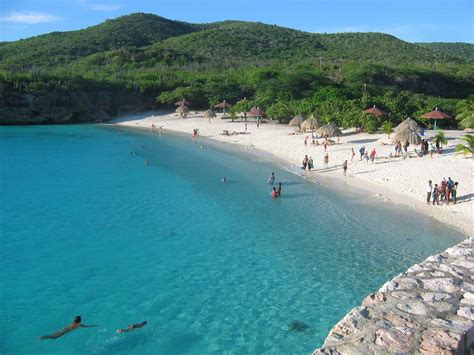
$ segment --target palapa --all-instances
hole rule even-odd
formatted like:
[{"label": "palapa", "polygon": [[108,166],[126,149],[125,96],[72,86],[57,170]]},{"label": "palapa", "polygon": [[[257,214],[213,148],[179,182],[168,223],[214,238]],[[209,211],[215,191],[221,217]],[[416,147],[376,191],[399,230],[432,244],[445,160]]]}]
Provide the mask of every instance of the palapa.
[{"label": "palapa", "polygon": [[206,110],[203,115],[204,115],[205,118],[214,118],[216,117],[216,113],[212,110],[208,109],[210,110]]},{"label": "palapa", "polygon": [[318,119],[314,118],[307,118],[301,125],[301,129],[305,131],[309,131],[307,130],[313,131],[321,127],[321,123]]},{"label": "palapa", "polygon": [[403,144],[407,142],[411,144],[415,144],[416,145],[421,143],[421,139],[419,135],[421,129],[419,125],[412,119],[409,117],[401,123],[396,127],[394,131],[394,136],[393,134],[391,139],[394,144],[399,142]]},{"label": "palapa", "polygon": [[290,121],[288,125],[291,126],[295,126],[300,127],[304,120],[303,116],[299,115],[297,115]]},{"label": "palapa", "polygon": [[182,114],[186,114],[190,112],[190,109],[186,106],[184,105],[180,105],[182,106],[177,107],[175,111],[177,113]]},{"label": "palapa", "polygon": [[316,130],[316,133],[323,137],[327,137],[340,136],[342,135],[342,131],[333,123],[331,122],[323,126]]},{"label": "palapa", "polygon": [[396,132],[400,130],[405,130],[407,127],[413,131],[414,131],[417,133],[418,133],[422,130],[421,129],[417,122],[412,119],[409,117],[405,120],[397,126],[394,130],[394,132]]},{"label": "palapa", "polygon": [[406,129],[401,129],[397,130],[393,136],[392,134],[392,139],[391,139],[393,144],[400,142],[402,144],[406,144],[406,141],[407,142],[414,145],[418,145],[421,143],[421,139],[417,131],[410,129],[408,126],[404,128]]}]

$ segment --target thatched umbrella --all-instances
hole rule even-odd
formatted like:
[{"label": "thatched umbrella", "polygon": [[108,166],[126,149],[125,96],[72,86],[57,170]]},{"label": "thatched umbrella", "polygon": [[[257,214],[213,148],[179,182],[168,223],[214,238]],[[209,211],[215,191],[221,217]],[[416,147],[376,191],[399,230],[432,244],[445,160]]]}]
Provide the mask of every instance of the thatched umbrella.
[{"label": "thatched umbrella", "polygon": [[216,117],[216,113],[213,110],[209,109],[210,110],[206,110],[203,115],[204,115],[205,118],[214,118]]},{"label": "thatched umbrella", "polygon": [[226,110],[226,108],[230,108],[232,105],[226,102],[226,100],[223,100],[223,101],[215,105],[214,108],[218,108],[223,109],[223,113],[225,114]]},{"label": "thatched umbrella", "polygon": [[321,123],[318,119],[314,118],[307,118],[301,125],[301,129],[305,131],[308,130],[314,131],[315,130],[321,127]]},{"label": "thatched umbrella", "polygon": [[184,115],[190,112],[190,110],[187,106],[183,105],[182,105],[178,107],[177,107],[175,111],[175,112],[179,114]]},{"label": "thatched umbrella", "polygon": [[434,129],[435,132],[436,130],[437,120],[440,119],[448,119],[452,117],[448,114],[444,112],[438,110],[438,107],[436,107],[435,110],[424,114],[420,117],[424,118],[433,119],[435,120]]},{"label": "thatched umbrella", "polygon": [[302,122],[303,124],[304,119],[301,115],[297,115],[290,121],[288,125],[290,126],[294,126],[301,127]]},{"label": "thatched umbrella", "polygon": [[255,116],[257,117],[262,116],[266,116],[266,114],[264,110],[257,106],[255,106],[250,109],[249,114],[251,116]]},{"label": "thatched umbrella", "polygon": [[372,106],[374,107],[364,110],[365,113],[371,114],[377,116],[385,116],[388,114],[374,105]]},{"label": "thatched umbrella", "polygon": [[341,136],[342,135],[342,131],[334,124],[331,122],[326,125],[323,126],[316,130],[316,131],[320,136],[325,137]]},{"label": "thatched umbrella", "polygon": [[421,128],[416,121],[415,121],[409,117],[405,120],[397,126],[394,130],[396,132],[400,130],[404,130],[408,128],[413,131],[414,131],[418,134],[421,130]]},{"label": "thatched umbrella", "polygon": [[394,135],[392,135],[392,143],[396,143],[401,142],[399,143],[406,144],[406,141],[407,142],[411,144],[418,145],[421,143],[421,139],[419,135],[418,136],[418,131],[410,129],[410,127],[406,126],[405,127],[396,131]]},{"label": "thatched umbrella", "polygon": [[183,99],[176,102],[175,101],[175,106],[190,106],[190,102],[188,101],[184,98]]}]

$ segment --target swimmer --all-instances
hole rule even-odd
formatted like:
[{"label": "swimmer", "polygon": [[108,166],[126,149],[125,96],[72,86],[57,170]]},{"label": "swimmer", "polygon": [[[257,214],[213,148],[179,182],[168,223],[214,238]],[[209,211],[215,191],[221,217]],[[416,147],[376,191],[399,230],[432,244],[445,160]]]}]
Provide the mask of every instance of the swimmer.
[{"label": "swimmer", "polygon": [[273,199],[276,199],[278,197],[278,193],[275,187],[274,188],[273,186],[271,195]]},{"label": "swimmer", "polygon": [[275,174],[276,173],[272,172],[270,178],[269,176],[268,183],[272,185],[273,185],[275,180]]},{"label": "swimmer", "polygon": [[51,339],[56,339],[68,333],[69,332],[78,328],[84,328],[97,327],[94,325],[85,325],[81,323],[81,316],[76,316],[73,322],[64,328],[50,335],[46,335],[38,337],[38,340]]},{"label": "swimmer", "polygon": [[200,149],[203,149],[203,145],[200,145]]},{"label": "swimmer", "polygon": [[148,166],[149,164],[148,160],[145,160],[145,165]]},{"label": "swimmer", "polygon": [[226,181],[226,177],[222,177],[221,182],[225,183]]},{"label": "swimmer", "polygon": [[143,321],[143,322],[130,325],[125,329],[117,329],[116,332],[118,334],[126,332],[129,332],[134,330],[137,329],[144,327],[147,323],[147,321]]}]

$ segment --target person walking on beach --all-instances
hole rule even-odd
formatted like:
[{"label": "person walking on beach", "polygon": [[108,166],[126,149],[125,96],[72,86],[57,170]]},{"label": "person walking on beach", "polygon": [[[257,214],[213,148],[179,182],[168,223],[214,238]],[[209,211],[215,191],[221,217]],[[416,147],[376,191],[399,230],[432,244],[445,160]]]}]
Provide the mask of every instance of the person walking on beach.
[{"label": "person walking on beach", "polygon": [[306,154],[303,160],[302,165],[303,170],[306,170],[308,164],[308,160],[309,160],[307,155]]},{"label": "person walking on beach", "polygon": [[429,180],[428,183],[427,192],[427,194],[426,201],[428,205],[430,202],[431,197],[433,190],[432,184],[432,180]]},{"label": "person walking on beach", "polygon": [[439,204],[439,195],[438,184],[435,184],[433,189],[432,196],[433,194],[432,205],[435,205],[435,202],[438,206]]},{"label": "person walking on beach", "polygon": [[307,135],[304,140],[304,145],[307,146],[307,142],[309,138]]},{"label": "person walking on beach", "polygon": [[117,329],[116,332],[118,334],[126,332],[129,332],[134,330],[137,329],[144,327],[147,323],[147,321],[142,321],[144,322],[132,324],[127,327],[128,328],[122,329]]},{"label": "person walking on beach", "polygon": [[374,147],[371,152],[370,155],[370,159],[373,164],[376,156],[376,152],[375,147]]},{"label": "person walking on beach", "polygon": [[455,182],[453,186],[451,191],[452,199],[455,205],[457,202],[457,190],[459,183],[457,182]]},{"label": "person walking on beach", "polygon": [[343,169],[343,175],[346,176],[347,176],[348,162],[346,159],[343,163],[342,167]]},{"label": "person walking on beach", "polygon": [[273,185],[275,180],[275,174],[276,173],[272,172],[270,178],[269,176],[268,183],[272,185]]},{"label": "person walking on beach", "polygon": [[329,168],[328,167],[329,158],[328,153],[326,153],[323,158],[323,160],[325,168]]},{"label": "person walking on beach", "polygon": [[351,161],[352,163],[353,159],[355,156],[356,155],[353,146],[351,149]]},{"label": "person walking on beach", "polygon": [[359,148],[360,157],[360,161],[362,161],[363,158],[365,153],[365,146],[361,146],[360,150]]},{"label": "person walking on beach", "polygon": [[76,316],[72,323],[67,326],[64,328],[50,335],[39,336],[38,340],[52,339],[56,339],[64,335],[73,330],[80,328],[84,328],[97,327],[94,325],[85,325],[81,323],[81,316]]},{"label": "person walking on beach", "polygon": [[309,157],[308,162],[308,166],[307,164],[308,170],[310,170],[314,168],[313,161],[312,157]]}]

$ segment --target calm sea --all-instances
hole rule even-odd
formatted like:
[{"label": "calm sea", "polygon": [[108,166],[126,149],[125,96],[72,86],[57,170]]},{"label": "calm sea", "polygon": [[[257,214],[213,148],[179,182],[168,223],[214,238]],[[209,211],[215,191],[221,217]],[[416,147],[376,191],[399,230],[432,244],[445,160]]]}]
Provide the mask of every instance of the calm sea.
[{"label": "calm sea", "polygon": [[[195,142],[187,137],[138,131],[110,126],[77,125],[62,126],[0,127],[0,354],[201,354],[242,353],[308,354],[321,344],[331,327],[349,310],[386,281],[416,262],[461,240],[461,235],[433,220],[409,211],[355,195],[335,192],[305,180],[251,154],[222,150],[202,141]],[[37,342],[35,338],[55,331],[70,323],[75,315],[81,315],[85,324],[95,324],[96,328],[79,329],[57,340]],[[283,184],[282,197],[272,201],[267,180],[272,170]],[[116,334],[115,330],[143,320],[149,321],[145,328],[126,334]],[[302,332],[290,331],[287,325],[296,319],[310,327]]]}]

